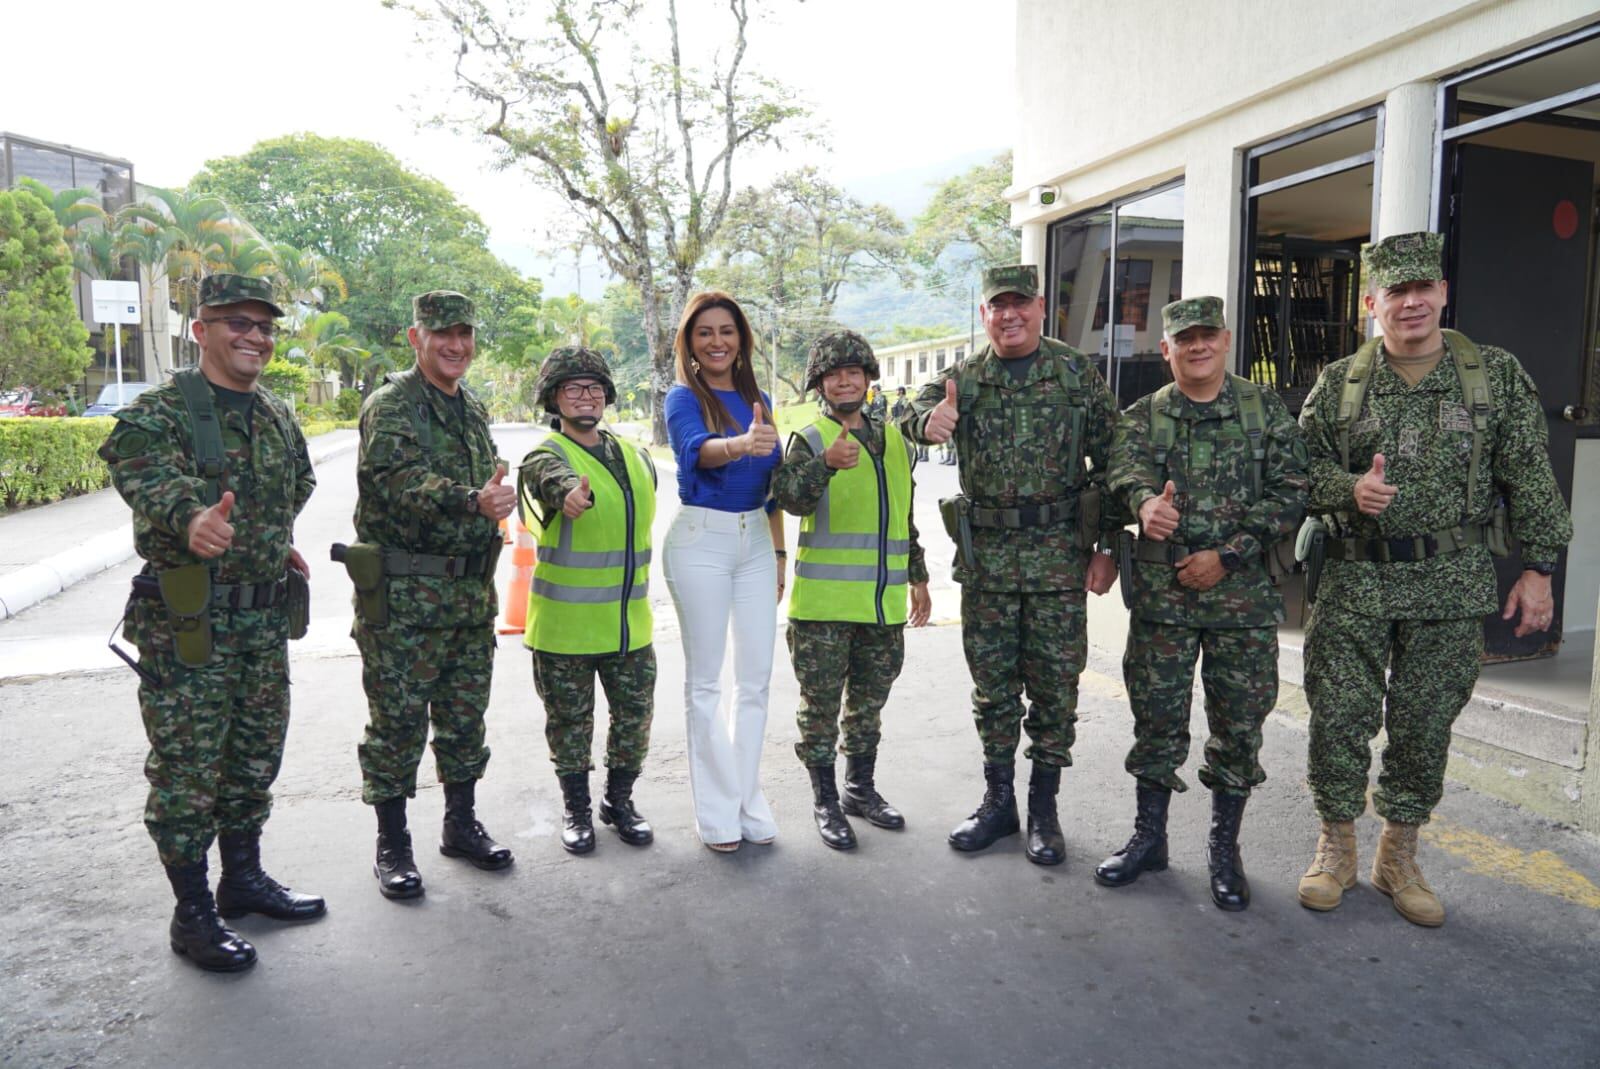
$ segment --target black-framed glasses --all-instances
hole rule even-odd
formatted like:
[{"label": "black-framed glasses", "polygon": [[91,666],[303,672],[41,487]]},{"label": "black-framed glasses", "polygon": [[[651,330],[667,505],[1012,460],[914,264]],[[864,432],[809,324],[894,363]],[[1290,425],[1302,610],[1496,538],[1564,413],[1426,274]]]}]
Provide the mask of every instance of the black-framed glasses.
[{"label": "black-framed glasses", "polygon": [[603,400],[606,393],[605,386],[600,383],[587,383],[567,382],[561,386],[562,397],[568,400],[575,401],[588,397]]},{"label": "black-framed glasses", "polygon": [[225,317],[202,318],[198,321],[205,323],[225,323],[232,332],[246,337],[252,330],[258,331],[264,339],[270,340],[276,335],[277,325],[273,320],[259,320],[243,316],[229,316]]}]

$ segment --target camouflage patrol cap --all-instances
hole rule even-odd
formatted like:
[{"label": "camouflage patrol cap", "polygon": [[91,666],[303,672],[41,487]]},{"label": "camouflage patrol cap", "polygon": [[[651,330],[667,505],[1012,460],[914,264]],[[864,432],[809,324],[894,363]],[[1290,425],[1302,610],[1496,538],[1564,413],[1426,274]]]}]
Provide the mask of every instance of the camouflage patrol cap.
[{"label": "camouflage patrol cap", "polygon": [[1424,231],[1389,236],[1374,244],[1363,245],[1361,252],[1362,261],[1368,273],[1369,285],[1375,288],[1389,287],[1415,281],[1436,281],[1443,278],[1442,261],[1443,235]]},{"label": "camouflage patrol cap", "polygon": [[829,371],[848,366],[862,366],[869,381],[876,380],[880,373],[879,364],[871,347],[864,337],[854,331],[840,330],[822,335],[813,342],[808,353],[805,386],[806,391],[819,387],[822,379]]},{"label": "camouflage patrol cap", "polygon": [[1039,296],[1038,271],[1034,265],[1010,265],[986,268],[982,275],[981,286],[982,300],[986,303],[996,296],[1005,293],[1016,293],[1028,298]]},{"label": "camouflage patrol cap", "polygon": [[541,365],[536,386],[536,396],[546,412],[554,414],[560,413],[554,395],[555,388],[565,381],[582,378],[593,378],[604,385],[607,405],[616,403],[616,391],[606,360],[595,350],[574,346],[564,346],[552,350]]},{"label": "camouflage patrol cap", "polygon": [[415,323],[429,330],[438,330],[459,324],[475,326],[475,309],[472,300],[459,292],[443,290],[435,290],[413,297],[413,313]]},{"label": "camouflage patrol cap", "polygon": [[1162,308],[1163,332],[1167,338],[1173,338],[1186,329],[1199,326],[1226,329],[1223,299],[1213,296],[1199,296],[1171,302]]},{"label": "camouflage patrol cap", "polygon": [[230,273],[215,273],[201,280],[199,292],[199,304],[204,307],[230,305],[254,300],[266,305],[274,317],[281,317],[285,313],[273,300],[272,286],[267,279]]}]

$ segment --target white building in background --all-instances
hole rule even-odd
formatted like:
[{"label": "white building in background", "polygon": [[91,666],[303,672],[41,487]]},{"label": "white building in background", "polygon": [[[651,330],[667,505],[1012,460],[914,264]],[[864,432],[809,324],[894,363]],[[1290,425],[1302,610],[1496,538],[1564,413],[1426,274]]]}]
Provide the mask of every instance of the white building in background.
[{"label": "white building in background", "polygon": [[973,339],[970,333],[963,333],[897,345],[873,347],[880,366],[879,387],[892,398],[898,388],[904,387],[909,396],[946,368],[964,359],[972,350]]},{"label": "white building in background", "polygon": [[[1011,200],[1026,262],[1040,265],[1051,334],[1100,357],[1124,405],[1166,379],[1158,351],[1160,305],[1181,295],[1223,295],[1234,330],[1235,370],[1277,388],[1296,412],[1322,366],[1353,351],[1370,329],[1360,305],[1359,247],[1371,238],[1424,229],[1444,233],[1451,297],[1446,324],[1515,352],[1538,383],[1550,420],[1552,462],[1573,509],[1577,532],[1556,581],[1561,638],[1515,639],[1497,619],[1485,620],[1491,657],[1557,656],[1541,672],[1589,677],[1600,585],[1600,275],[1596,269],[1597,166],[1600,162],[1600,6],[1593,0],[1415,0],[1411,3],[1270,4],[1249,0],[1178,6],[1153,0],[1018,0],[1016,34],[1019,109]],[[1590,698],[1588,710],[1545,707],[1474,728],[1465,715],[1456,735],[1468,764],[1489,764],[1477,781],[1548,813],[1600,830],[1600,707]],[[1502,574],[1503,587],[1521,564],[1512,558]]]}]

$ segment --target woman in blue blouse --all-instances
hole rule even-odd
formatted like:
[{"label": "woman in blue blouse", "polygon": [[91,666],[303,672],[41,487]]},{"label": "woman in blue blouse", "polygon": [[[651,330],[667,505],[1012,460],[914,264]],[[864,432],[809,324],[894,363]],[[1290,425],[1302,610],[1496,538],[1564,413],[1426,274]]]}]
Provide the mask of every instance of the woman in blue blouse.
[{"label": "woman in blue blouse", "polygon": [[[778,830],[758,780],[776,628],[776,608],[786,583],[782,515],[770,500],[769,483],[781,456],[769,398],[759,390],[752,366],[753,333],[739,305],[725,293],[709,292],[693,296],[685,310],[675,340],[677,381],[664,402],[669,438],[676,459],[681,507],[664,541],[664,575],[677,610],[685,655],[688,758],[698,834],[711,849],[731,853],[745,840],[765,845]],[[722,712],[720,680],[731,618],[734,641],[735,692],[730,713]]]}]

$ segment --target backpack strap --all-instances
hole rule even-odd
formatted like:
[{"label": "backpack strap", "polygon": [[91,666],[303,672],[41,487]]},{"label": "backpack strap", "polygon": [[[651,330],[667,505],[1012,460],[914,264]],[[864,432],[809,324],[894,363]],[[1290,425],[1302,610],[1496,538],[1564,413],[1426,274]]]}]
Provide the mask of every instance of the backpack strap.
[{"label": "backpack strap", "polygon": [[202,373],[197,368],[185,368],[174,372],[173,376],[189,414],[192,443],[199,467],[199,474],[206,482],[207,505],[216,505],[220,499],[220,478],[226,468],[226,456],[212,392]]},{"label": "backpack strap", "polygon": [[1233,386],[1238,417],[1251,447],[1252,457],[1252,478],[1253,500],[1259,501],[1262,496],[1265,450],[1264,439],[1265,413],[1259,385],[1243,377],[1229,373]]},{"label": "backpack strap", "polygon": [[1169,406],[1176,384],[1168,383],[1156,391],[1151,401],[1150,414],[1151,440],[1158,486],[1163,486],[1167,480],[1167,461],[1176,438],[1176,421],[1170,413]]},{"label": "backpack strap", "polygon": [[1486,372],[1480,352],[1473,342],[1460,332],[1446,329],[1442,332],[1453,360],[1465,403],[1472,420],[1472,436],[1465,513],[1470,513],[1473,505],[1484,440],[1487,436],[1489,419],[1493,411],[1493,403]]},{"label": "backpack strap", "polygon": [[402,372],[386,375],[386,381],[396,386],[407,397],[408,411],[416,438],[423,449],[429,452],[433,450],[432,424],[429,417],[430,407],[418,372],[415,368]]},{"label": "backpack strap", "polygon": [[1345,471],[1350,471],[1349,447],[1351,427],[1362,409],[1381,343],[1381,338],[1372,338],[1361,345],[1352,358],[1341,393],[1336,421],[1342,465]]}]

